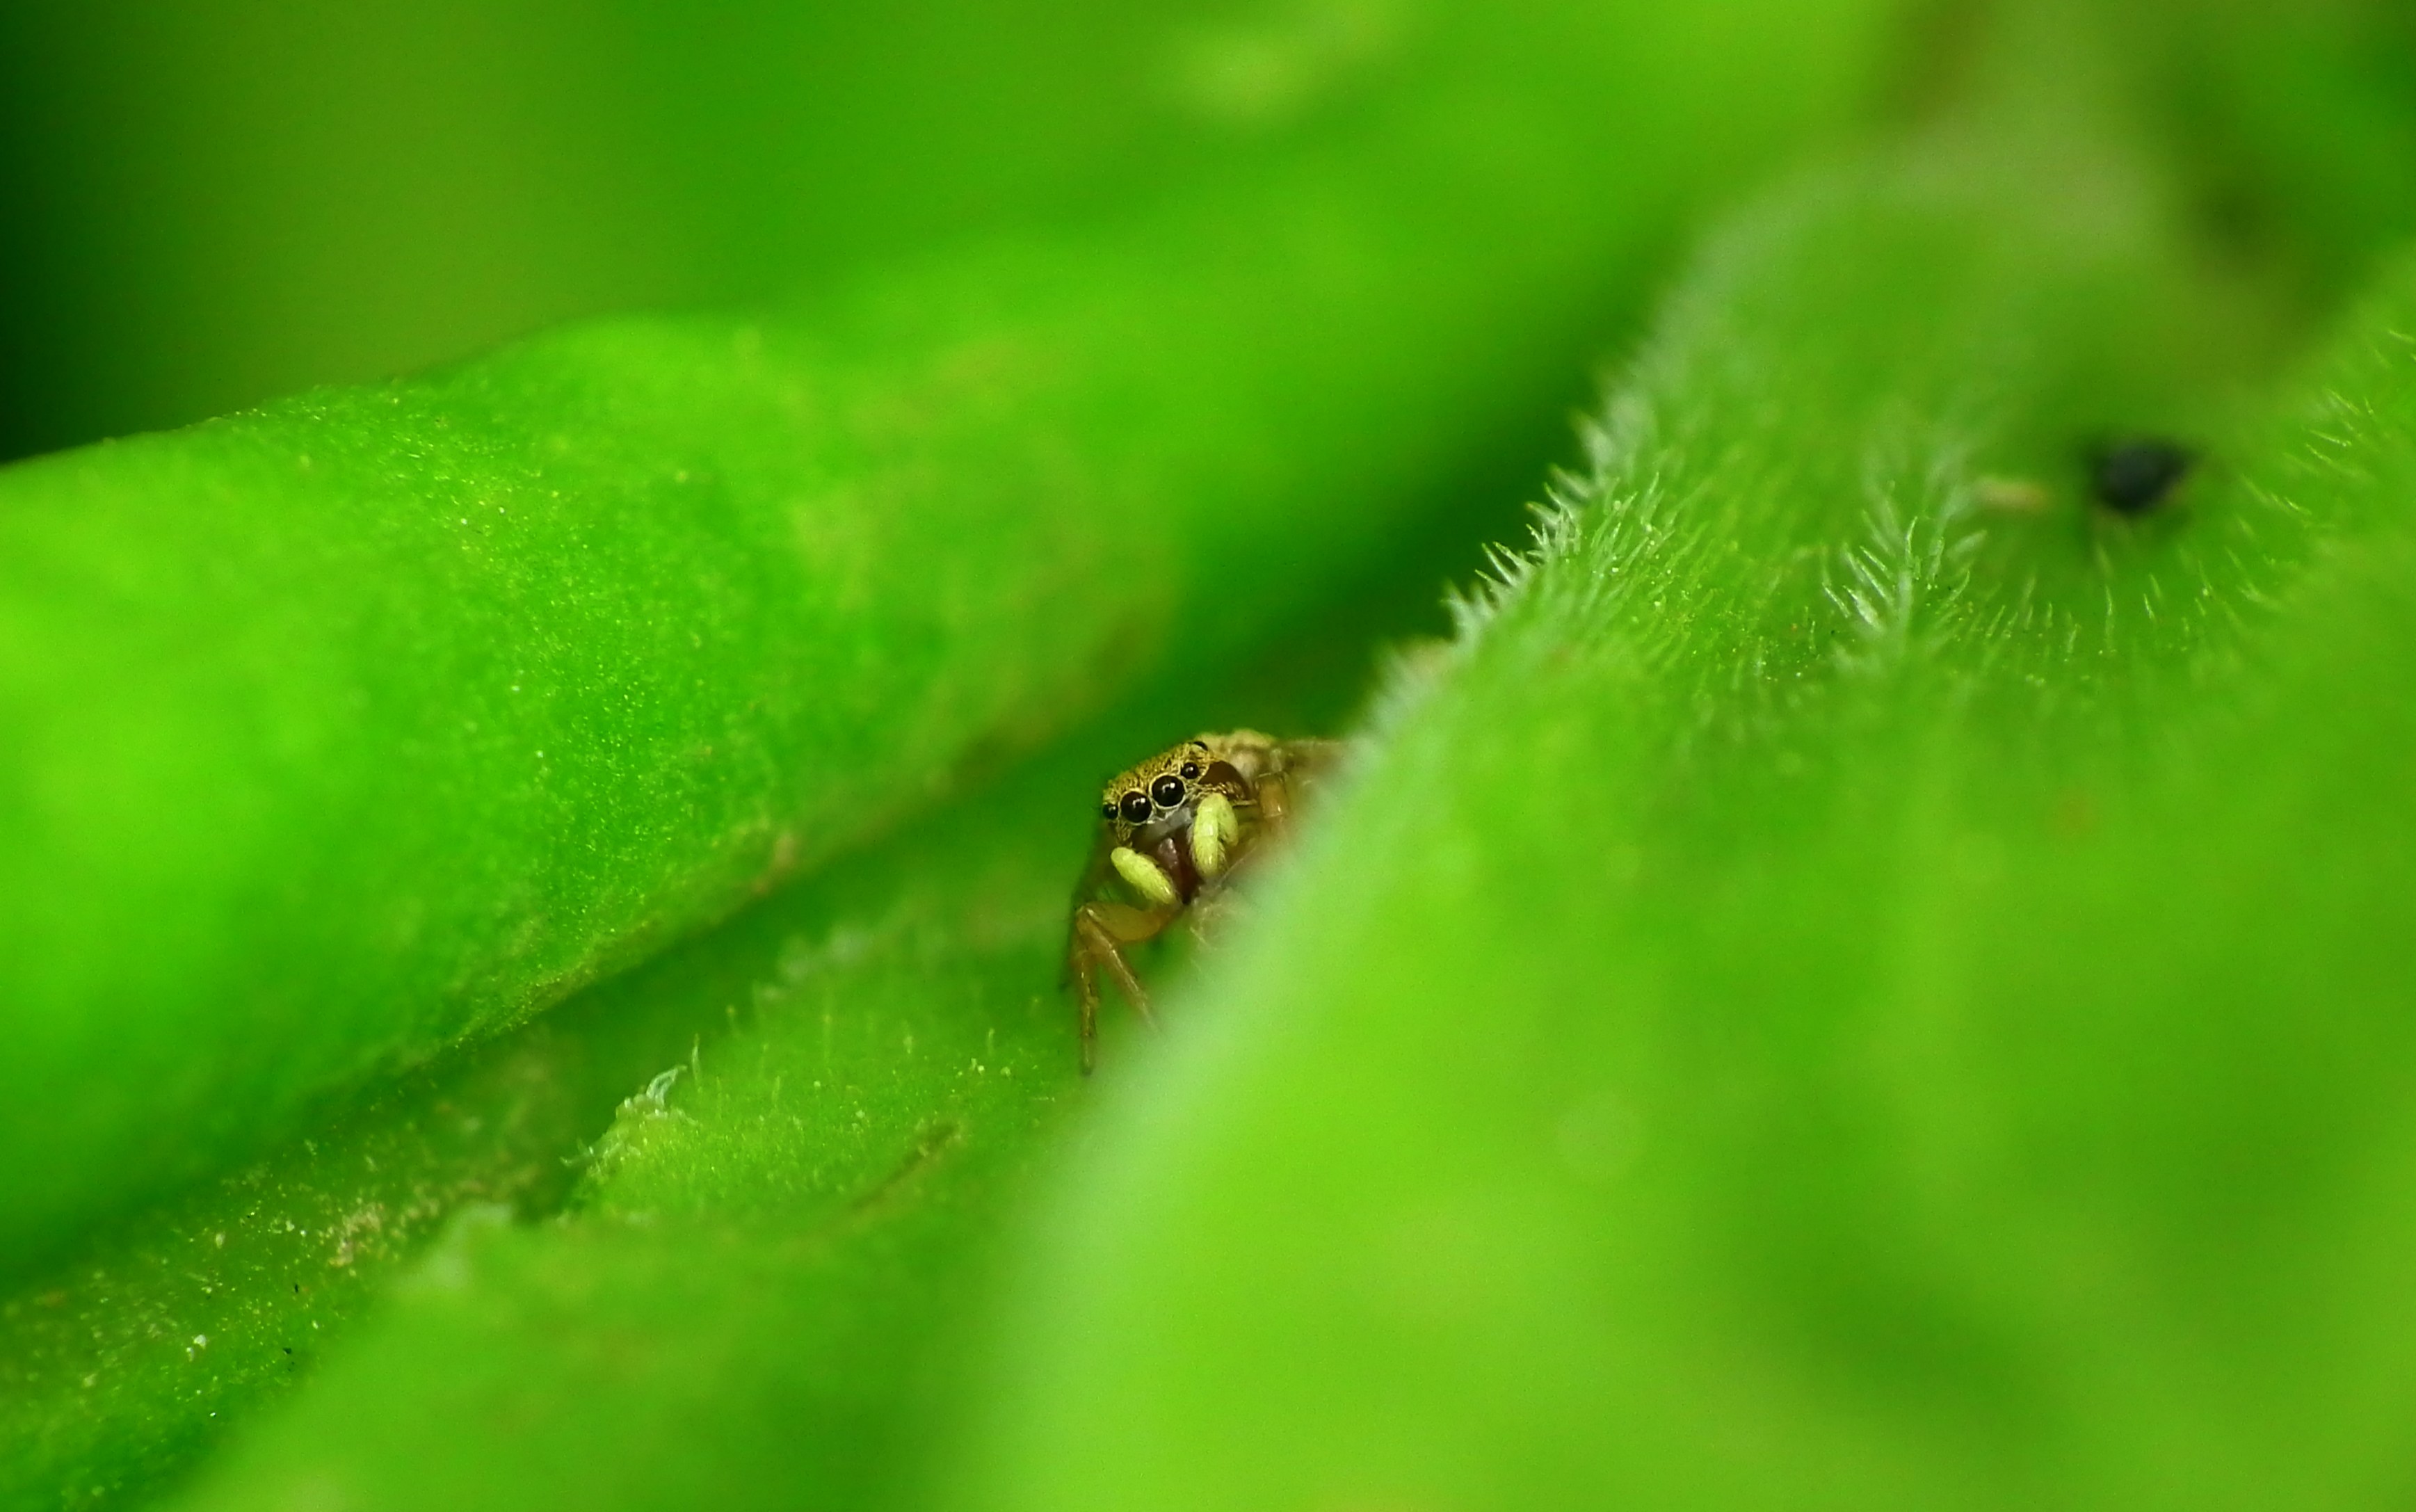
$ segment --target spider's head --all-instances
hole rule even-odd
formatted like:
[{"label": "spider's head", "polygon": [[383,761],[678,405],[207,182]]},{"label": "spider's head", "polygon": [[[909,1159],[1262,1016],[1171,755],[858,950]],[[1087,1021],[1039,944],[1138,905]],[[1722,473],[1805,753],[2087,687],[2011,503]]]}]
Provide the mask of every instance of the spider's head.
[{"label": "spider's head", "polygon": [[1188,826],[1201,798],[1209,793],[1220,793],[1231,802],[1247,803],[1251,796],[1246,779],[1232,764],[1223,759],[1206,740],[1195,739],[1182,743],[1122,773],[1101,791],[1100,816],[1117,844],[1146,850],[1160,839]]}]

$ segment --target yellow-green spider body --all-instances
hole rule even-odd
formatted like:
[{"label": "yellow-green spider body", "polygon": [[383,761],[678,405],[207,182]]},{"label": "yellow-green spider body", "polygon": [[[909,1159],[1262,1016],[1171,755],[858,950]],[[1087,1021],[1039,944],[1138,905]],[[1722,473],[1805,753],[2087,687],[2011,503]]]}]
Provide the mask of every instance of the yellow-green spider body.
[{"label": "yellow-green spider body", "polygon": [[1188,913],[1195,924],[1249,860],[1288,830],[1300,786],[1329,763],[1338,746],[1329,741],[1283,741],[1244,729],[1185,741],[1118,775],[1101,793],[1099,838],[1072,915],[1067,962],[1080,1002],[1082,1066],[1086,1073],[1094,1066],[1099,970],[1106,969],[1145,1021],[1150,1017],[1147,994],[1125,957],[1123,947],[1155,938]]}]

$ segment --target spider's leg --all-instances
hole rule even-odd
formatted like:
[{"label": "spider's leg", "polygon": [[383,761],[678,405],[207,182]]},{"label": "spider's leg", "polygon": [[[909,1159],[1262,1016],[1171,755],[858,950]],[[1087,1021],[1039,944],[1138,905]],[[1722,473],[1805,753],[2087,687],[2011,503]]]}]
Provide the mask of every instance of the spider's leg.
[{"label": "spider's leg", "polygon": [[1280,838],[1288,832],[1291,816],[1290,789],[1286,777],[1280,772],[1271,770],[1261,774],[1251,785],[1261,824],[1270,836]]},{"label": "spider's leg", "polygon": [[1112,902],[1087,902],[1078,912],[1076,928],[1084,939],[1090,962],[1104,966],[1144,1020],[1151,1021],[1148,994],[1121,951],[1121,945],[1146,942],[1160,933],[1175,915],[1176,909],[1141,910]]},{"label": "spider's leg", "polygon": [[1087,1074],[1095,1058],[1095,1021],[1098,1000],[1095,973],[1103,965],[1146,1024],[1155,1027],[1147,993],[1124,955],[1121,946],[1155,938],[1172,919],[1180,909],[1140,910],[1121,903],[1094,901],[1081,904],[1076,910],[1071,957],[1080,1006],[1083,1067]]},{"label": "spider's leg", "polygon": [[1066,964],[1067,974],[1072,977],[1078,999],[1081,1069],[1085,1077],[1093,1073],[1095,1058],[1095,1029],[1099,997],[1092,948],[1079,925],[1070,933]]}]

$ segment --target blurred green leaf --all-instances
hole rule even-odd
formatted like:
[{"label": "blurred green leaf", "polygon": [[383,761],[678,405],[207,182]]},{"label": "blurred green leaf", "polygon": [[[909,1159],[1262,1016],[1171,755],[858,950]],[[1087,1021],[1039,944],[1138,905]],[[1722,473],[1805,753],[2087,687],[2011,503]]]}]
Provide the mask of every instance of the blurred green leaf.
[{"label": "blurred green leaf", "polygon": [[[1430,681],[1404,687],[1361,771],[1267,900],[1267,925],[1181,1006],[1171,1053],[1128,1085],[1036,1221],[969,1504],[1021,1507],[2384,1505],[2406,1482],[2408,1312],[2396,1274],[2411,1220],[2405,942],[2413,932],[2408,491],[2416,443],[2405,294],[2363,318],[2324,417],[2274,445],[2234,389],[2266,340],[2227,310],[2120,158],[2021,145],[2012,173],[1954,141],[1797,186],[1743,217],[1713,248],[1596,424],[1593,460]],[[2142,429],[2191,442],[2214,459],[2177,507],[2132,523],[2090,501],[2079,459],[2091,437]]]},{"label": "blurred green leaf", "polygon": [[1060,756],[862,862],[839,869],[630,978],[621,995],[656,1012],[731,1003],[740,1026],[629,1101],[601,1138],[570,1216],[555,1225],[509,1229],[474,1220],[451,1234],[266,1434],[214,1473],[192,1504],[255,1506],[332,1492],[353,1506],[885,1506],[922,1501],[921,1467],[951,1421],[992,1234],[1043,1130],[1061,1123],[1076,1075],[1068,1010],[1055,990],[1069,885],[1088,838],[1092,768]]},{"label": "blurred green leaf", "polygon": [[[879,1448],[947,1401],[938,1371],[904,1368],[953,1342],[941,1327],[989,1238],[1000,1186],[1046,1121],[1074,1066],[1069,1017],[1050,975],[1097,765],[1182,718],[1332,729],[1363,670],[1331,647],[1357,644],[1397,609],[1385,586],[1344,600],[1226,672],[1128,706],[995,788],[932,813],[894,842],[777,896],[495,1043],[419,1072],[350,1118],[271,1152],[242,1172],[131,1219],[0,1307],[0,1507],[115,1504],[158,1489],[315,1368],[450,1221],[463,1224],[443,1275],[486,1254],[530,1257],[482,1276],[471,1298],[443,1285],[401,1305],[400,1350],[481,1329],[474,1354],[506,1364],[475,1379],[443,1371],[465,1422],[506,1410],[532,1434],[521,1470],[495,1476],[491,1443],[475,1431],[445,1439],[439,1466],[424,1442],[398,1443],[400,1480],[448,1473],[516,1490],[598,1474],[657,1490],[733,1442],[710,1425],[656,1473],[632,1474],[626,1442],[598,1456],[594,1431],[653,1433],[688,1409],[723,1416],[733,1395],[787,1402],[802,1392],[832,1415],[826,1437],[781,1442],[863,1491],[906,1489]],[[666,1332],[643,1370],[615,1376],[619,1403],[557,1386],[650,1329]],[[964,1077],[938,1052],[978,1035],[981,1062],[1000,1070],[976,1120],[963,1119]],[[582,1208],[614,1218],[520,1238],[496,1225],[551,1217],[583,1180]],[[547,1286],[568,1274],[620,1300],[567,1311]],[[670,1268],[631,1225],[653,1225],[657,1200],[672,1222]],[[368,1364],[376,1385],[424,1385],[417,1365]],[[684,1267],[692,1243],[728,1256],[727,1266]],[[1031,1057],[1019,1083],[999,1055],[1002,1023],[1008,1052]],[[782,1099],[810,1080],[834,1090],[803,1105]],[[782,1069],[803,1056],[821,1067],[791,1086]],[[355,1347],[372,1363],[399,1346],[373,1338]],[[775,1276],[804,1246],[815,1265]]]},{"label": "blurred green leaf", "polygon": [[[27,1505],[156,1486],[270,1393],[296,1331],[349,1323],[439,1222],[451,1227],[321,1376],[194,1490],[201,1505],[827,1505],[2381,1504],[2404,1483],[2408,1095],[2395,942],[2408,935],[2408,491],[2416,482],[2416,265],[2354,322],[2313,406],[2273,416],[2271,368],[2302,334],[2288,257],[2336,281],[2400,224],[2387,146],[2401,95],[2359,5],[2283,19],[2181,1],[2136,13],[2022,7],[1971,34],[1922,138],[1796,180],[1715,239],[1589,433],[1589,463],[1443,650],[1402,675],[1354,778],[1241,940],[1173,1009],[1177,1042],[1114,1046],[1110,1102],[1035,1202],[1026,1189],[1077,1110],[1055,963],[1094,773],[1148,738],[1132,710],[952,808],[933,796],[959,764],[980,778],[1135,682],[1176,728],[1226,722],[1232,656],[1370,561],[1397,503],[1509,430],[1692,192],[1829,108],[1894,35],[1878,10],[1774,9],[1733,55],[1700,18],[1299,8],[1185,34],[1164,86],[1264,148],[1163,205],[914,263],[774,320],[576,332],[401,395],[418,416],[346,461],[465,487],[576,413],[592,488],[658,503],[705,476],[718,504],[818,490],[805,557],[845,610],[797,644],[880,649],[809,684],[861,694],[790,727],[743,712],[775,779],[718,794],[751,814],[802,752],[818,863],[896,814],[912,829],[587,996],[555,1023],[405,1084],[377,1108],[96,1243],[89,1275],[0,1304],[19,1424],[45,1441],[9,1489]],[[643,744],[687,693],[664,684],[642,718],[582,702],[588,789],[510,836],[477,769],[460,779],[496,878],[536,872],[601,918],[563,981],[639,954],[737,896],[678,845],[733,831]],[[793,585],[722,592],[770,554],[741,530],[727,552],[569,536],[506,585],[592,612],[547,643],[591,693],[620,662],[565,649],[574,635],[719,613],[756,649]],[[2147,434],[2198,454],[2181,496],[2131,521],[2091,499],[2090,448]],[[2145,78],[2244,133],[2152,165]],[[305,1078],[231,1045],[216,1076],[285,1078],[219,1157],[307,1108]],[[854,428],[805,465],[763,449],[801,393]],[[296,896],[323,909],[417,816],[331,853]],[[2294,250],[2206,223],[2207,184],[2241,186]],[[2368,153],[2303,201],[2272,181],[2335,135]],[[371,1066],[399,1050],[375,1003],[327,1038]],[[420,1025],[416,1052],[561,985]],[[956,360],[1029,336],[1072,370]],[[570,1176],[547,1155],[593,1129],[567,1213],[540,1225]],[[405,585],[419,634],[477,618]],[[2199,12],[2224,14],[2200,51],[2163,52]],[[1014,1266],[1002,1339],[989,1300],[1003,1253]]]},{"label": "blurred green leaf", "polygon": [[249,1407],[303,1379],[400,1270],[459,1214],[534,1217],[556,1211],[580,1171],[574,1157],[628,1093],[724,1026],[725,983],[679,958],[694,977],[687,997],[632,1005],[627,990],[605,989],[491,1046],[405,1079],[351,1116],[271,1152],[238,1172],[112,1225],[71,1262],[33,1278],[0,1307],[0,1508],[117,1505],[189,1464]]},{"label": "blurred green leaf", "polygon": [[879,8],[660,4],[654,0],[362,0],[336,9],[273,0],[175,0],[108,14],[63,0],[20,0],[0,13],[0,265],[12,295],[0,312],[0,458],[201,418],[318,384],[368,381],[463,355],[554,322],[637,309],[760,300],[853,265],[979,228],[1037,222],[1168,186],[1199,160],[1246,157],[1255,144],[1187,112],[1168,81],[1185,38],[1225,19],[1221,5],[1141,10],[1087,0],[904,0]]},{"label": "blurred green leaf", "polygon": [[2314,0],[2280,7],[2248,0],[2165,0],[2149,6],[2105,6],[2126,39],[2128,72],[2190,174],[2190,189],[2205,220],[2233,255],[2264,263],[2269,272],[2299,280],[2319,298],[2337,299],[2371,277],[2404,237],[2416,234],[2416,16],[2392,0]]},{"label": "blurred green leaf", "polygon": [[[0,819],[23,836],[0,906],[25,932],[6,967],[29,1093],[0,1117],[0,1149],[42,1152],[1,1224],[21,1263],[137,1195],[257,1150],[362,1081],[509,1022],[844,848],[1167,668],[1161,696],[1194,711],[1226,658],[1390,556],[1411,522],[1540,414],[1691,203],[1850,109],[1889,34],[1883,4],[1772,6],[1753,36],[1706,50],[1682,17],[1541,5],[1515,13],[1404,7],[1368,39],[1283,22],[1196,36],[1184,88],[1261,145],[1246,170],[1155,206],[920,259],[757,320],[627,321],[571,330],[424,382],[319,395],[188,433],[23,466],[0,478],[9,718],[31,734]],[[131,1219],[29,1287],[6,1321],[29,1434],[14,1494],[140,1489],[281,1379],[288,1341],[356,1314],[375,1278],[465,1205],[549,1206],[532,1160],[596,1115],[600,1092],[728,982],[785,991],[745,928],[581,1009],[580,1051],[512,1048],[495,1082],[452,1069],[324,1134],[339,1163],[390,1161],[375,1179],[322,1165],[315,1140],[268,1155],[245,1181]],[[859,1329],[866,1359],[906,1359],[899,1331],[854,1322],[814,1284],[777,1297],[756,1285],[862,1176],[840,1149],[803,1190],[772,1177],[838,1129],[818,1126],[731,1164],[693,1154],[664,1185],[762,1214],[686,1285],[732,1308],[717,1334],[777,1399],[800,1330]],[[968,929],[1004,905],[1019,931],[936,975],[929,1013],[1034,998],[1032,1041],[1063,1044],[1052,962],[1073,855],[1003,833],[993,897],[929,907]],[[957,1122],[952,1080],[910,1076],[878,1100],[864,1159],[894,1161],[939,1122],[974,1133],[948,1171],[1012,1170],[1043,1119],[1033,1074],[999,1115]],[[572,1229],[637,1317],[672,1316],[661,1264],[602,1217]],[[896,1278],[911,1298],[973,1263],[988,1212],[970,1199]],[[566,1452],[618,1438],[648,1411],[642,1385],[566,1426]],[[369,1212],[390,1223],[328,1283],[294,1289]],[[858,1370],[859,1419],[900,1422],[909,1392]],[[1045,823],[1078,838],[1090,802],[1051,794]],[[526,1137],[454,1140],[468,1124],[518,1116]],[[670,1370],[660,1388],[720,1403],[693,1367]],[[907,987],[868,977],[866,1001],[907,1003]],[[537,1338],[518,1370],[561,1374]],[[428,1385],[412,1367],[378,1389]]]},{"label": "blurred green leaf", "polygon": [[16,733],[0,782],[1,1008],[26,1090],[0,1113],[0,1156],[22,1174],[0,1220],[0,1265],[17,1266],[112,1207],[255,1150],[319,1098],[518,1019],[684,933],[1155,672],[1237,647],[1368,559],[1453,476],[1543,410],[1688,201],[1852,104],[1885,25],[1880,0],[1803,0],[1729,47],[1699,48],[1680,17],[1575,6],[1402,10],[1383,89],[1228,182],[1083,228],[989,242],[898,266],[764,319],[627,320],[571,329],[443,375],[379,389],[329,391],[190,431],[21,465],[0,479],[0,718]]}]

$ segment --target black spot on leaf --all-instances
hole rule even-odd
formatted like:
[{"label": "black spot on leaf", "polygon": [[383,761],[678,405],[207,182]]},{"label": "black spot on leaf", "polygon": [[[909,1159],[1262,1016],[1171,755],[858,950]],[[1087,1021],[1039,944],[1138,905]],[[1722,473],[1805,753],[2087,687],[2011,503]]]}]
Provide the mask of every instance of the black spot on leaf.
[{"label": "black spot on leaf", "polygon": [[2092,493],[2105,507],[2127,516],[2138,516],[2152,511],[2166,504],[2195,465],[2195,454],[2178,444],[2154,438],[2134,437],[2106,443],[2092,449],[2089,459],[2090,479]]}]

